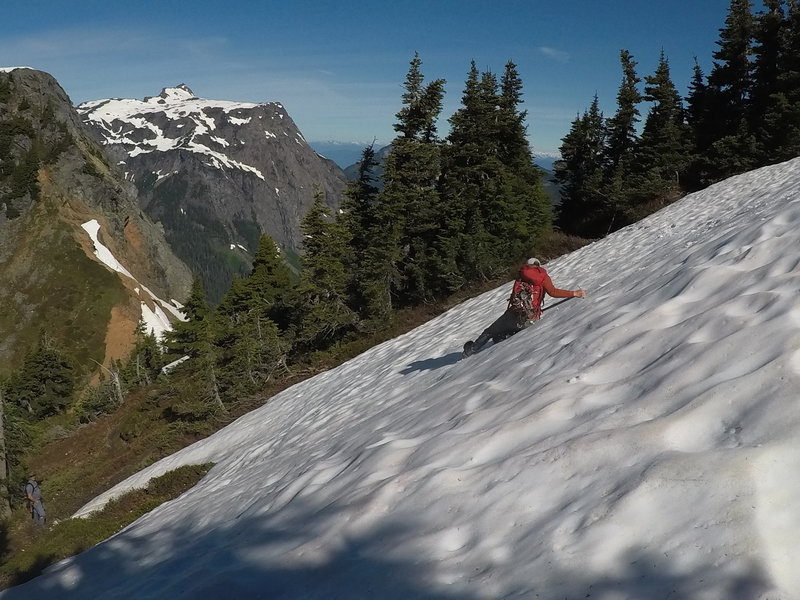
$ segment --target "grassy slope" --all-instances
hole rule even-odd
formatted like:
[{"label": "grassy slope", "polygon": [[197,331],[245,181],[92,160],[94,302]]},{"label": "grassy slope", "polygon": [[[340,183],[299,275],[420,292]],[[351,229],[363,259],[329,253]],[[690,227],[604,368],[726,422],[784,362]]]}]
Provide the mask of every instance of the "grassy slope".
[{"label": "grassy slope", "polygon": [[57,209],[47,202],[41,202],[26,214],[11,256],[0,275],[0,340],[4,340],[0,348],[0,369],[6,372],[19,366],[24,356],[19,350],[33,348],[42,329],[79,364],[85,365],[94,360],[102,363],[105,352],[105,337],[112,306],[124,301],[125,293],[118,277],[97,262],[89,258],[74,238],[73,227],[59,218]]}]

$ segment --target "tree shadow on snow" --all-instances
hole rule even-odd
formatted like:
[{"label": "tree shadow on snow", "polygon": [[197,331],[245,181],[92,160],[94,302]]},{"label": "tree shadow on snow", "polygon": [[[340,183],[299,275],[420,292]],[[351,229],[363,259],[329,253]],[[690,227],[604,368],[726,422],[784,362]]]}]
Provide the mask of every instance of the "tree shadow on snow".
[{"label": "tree shadow on snow", "polygon": [[462,352],[454,352],[444,356],[411,362],[406,368],[401,371],[401,374],[406,375],[418,371],[434,370],[439,368],[457,363],[462,357]]},{"label": "tree shadow on snow", "polygon": [[298,511],[295,498],[289,504],[297,518],[272,524],[273,517],[269,514],[247,516],[249,509],[227,526],[208,529],[188,522],[139,537],[135,530],[104,542],[80,555],[79,564],[70,566],[69,561],[53,565],[43,576],[1,593],[3,600],[49,597],[61,600],[82,600],[86,598],[119,598],[189,600],[212,600],[220,598],[241,598],[271,600],[476,600],[481,596],[474,596],[434,580],[433,568],[416,552],[405,558],[387,555],[387,550],[414,538],[409,528],[399,520],[372,527],[364,536],[340,538],[332,543],[325,525],[338,522],[337,508],[307,505]]},{"label": "tree shadow on snow", "polygon": [[620,574],[592,577],[585,571],[561,571],[554,577],[549,577],[550,582],[560,580],[561,584],[538,587],[535,583],[523,586],[504,594],[504,598],[525,599],[529,598],[556,599],[564,598],[569,600],[588,598],[598,600],[614,599],[649,600],[688,600],[694,598],[716,598],[727,600],[753,600],[775,591],[763,569],[753,561],[745,573],[741,568],[735,576],[724,578],[720,576],[720,571],[727,565],[713,564],[714,558],[710,556],[710,563],[696,564],[690,572],[675,567],[679,557],[642,550],[630,549],[624,560],[628,567]]},{"label": "tree shadow on snow", "polygon": [[[353,516],[325,498],[322,503],[301,495],[280,506],[267,507],[255,502],[237,517],[213,527],[188,519],[178,524],[167,523],[146,535],[134,524],[128,531],[83,553],[73,566],[63,562],[48,569],[44,576],[2,593],[3,600],[13,600],[44,597],[71,600],[90,598],[120,598],[184,600],[230,598],[281,600],[476,600],[486,598],[489,591],[480,581],[470,582],[473,567],[451,555],[443,564],[429,557],[440,555],[434,535],[414,523],[414,516],[363,508],[368,520],[359,526],[344,526]],[[730,578],[721,574],[728,565],[715,563],[719,557],[710,555],[708,562],[695,564],[688,571],[681,557],[632,548],[623,560],[624,571],[599,577],[575,563],[573,570],[550,567],[541,574],[522,564],[517,571],[512,565],[498,565],[507,581],[493,581],[497,599],[634,599],[685,600],[702,597],[730,600],[752,600],[772,591],[768,577],[755,562],[746,570],[741,564]],[[481,569],[482,582],[492,579],[492,565]],[[548,553],[547,540],[538,549]],[[511,556],[521,549],[509,547]]]}]

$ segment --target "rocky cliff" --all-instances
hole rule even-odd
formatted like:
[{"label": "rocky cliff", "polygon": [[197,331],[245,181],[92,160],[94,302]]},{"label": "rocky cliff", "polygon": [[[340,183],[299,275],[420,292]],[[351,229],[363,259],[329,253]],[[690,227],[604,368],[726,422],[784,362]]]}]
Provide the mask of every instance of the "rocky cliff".
[{"label": "rocky cliff", "polygon": [[139,189],[139,202],[146,213],[163,226],[171,246],[203,281],[210,300],[217,300],[228,289],[234,273],[246,273],[262,232],[269,234],[290,258],[301,251],[300,222],[313,201],[315,189],[321,189],[329,206],[337,209],[345,183],[344,173],[336,164],[313,151],[283,107],[277,103],[249,103],[200,99],[184,84],[143,100],[111,99],[88,102],[76,107],[86,124],[90,125],[112,159]]},{"label": "rocky cliff", "polygon": [[[192,278],[187,266],[170,250],[162,230],[146,217],[136,200],[136,189],[108,159],[73,107],[70,99],[52,76],[29,68],[0,68],[0,363],[2,371],[15,367],[43,331],[88,370],[97,367],[93,364],[124,356],[132,344],[136,324],[143,313],[164,312],[157,301],[184,300]],[[99,243],[124,266],[129,276],[107,267],[98,251]],[[96,244],[84,224],[96,222]]]}]

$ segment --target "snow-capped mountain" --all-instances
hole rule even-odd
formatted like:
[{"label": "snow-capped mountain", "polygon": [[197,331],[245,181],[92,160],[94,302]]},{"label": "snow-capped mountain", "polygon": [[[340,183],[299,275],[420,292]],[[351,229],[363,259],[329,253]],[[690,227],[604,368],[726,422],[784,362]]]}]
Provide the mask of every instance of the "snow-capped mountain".
[{"label": "snow-capped mountain", "polygon": [[275,600],[406,600],[561,599],[800,600],[798,481],[800,466],[800,274],[800,158],[732,178],[686,197],[658,213],[546,265],[558,287],[585,287],[589,297],[551,305],[540,323],[463,361],[460,347],[502,313],[510,284],[465,302],[415,330],[377,346],[345,364],[285,390],[216,434],[148,467],[89,503],[79,514],[98,509],[111,498],[184,464],[216,463],[196,487],[152,511],[105,542],[47,569],[41,577],[0,593],[1,600],[115,598],[188,600],[239,597]]},{"label": "snow-capped mountain", "polygon": [[86,123],[91,126],[108,153],[138,188],[140,202],[148,216],[161,223],[176,253],[200,275],[213,301],[228,289],[234,273],[248,271],[250,256],[245,250],[254,252],[261,232],[267,233],[289,254],[301,251],[300,221],[311,204],[317,187],[324,192],[327,203],[334,208],[338,206],[345,183],[343,172],[334,162],[321,157],[309,146],[281,103],[251,103],[201,99],[183,84],[142,100],[110,99],[87,102],[76,107]]}]

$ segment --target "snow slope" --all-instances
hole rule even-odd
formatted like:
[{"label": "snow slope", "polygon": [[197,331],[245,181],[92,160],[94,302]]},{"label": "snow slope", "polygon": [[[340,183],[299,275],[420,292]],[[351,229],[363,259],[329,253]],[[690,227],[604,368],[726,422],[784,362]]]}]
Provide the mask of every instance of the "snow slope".
[{"label": "snow slope", "polygon": [[40,578],[0,594],[3,600],[46,597],[77,598],[450,599],[529,598],[783,600],[799,599],[800,474],[800,274],[800,159],[736,177],[688,197],[651,217],[547,265],[557,287],[585,287],[590,297],[555,306],[538,325],[469,359],[459,360],[459,347],[501,313],[509,286],[504,286],[458,306],[412,332],[378,346],[342,366],[290,388],[220,432],[149,467],[84,507],[80,515],[100,507],[112,496],[185,463],[217,462],[204,481],[175,501],[166,503],[102,544],[51,567]]}]

